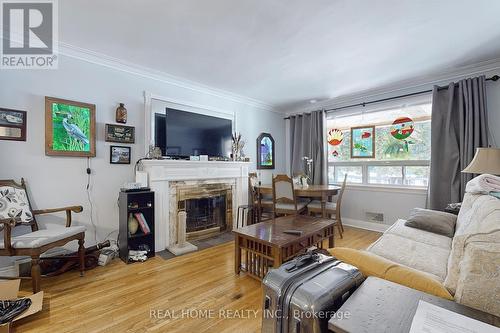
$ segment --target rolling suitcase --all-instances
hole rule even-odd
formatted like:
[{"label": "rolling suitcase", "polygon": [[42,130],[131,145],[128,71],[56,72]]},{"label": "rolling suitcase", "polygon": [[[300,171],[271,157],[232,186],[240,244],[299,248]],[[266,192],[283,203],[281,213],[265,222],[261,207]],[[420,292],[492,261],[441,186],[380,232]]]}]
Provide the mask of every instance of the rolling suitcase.
[{"label": "rolling suitcase", "polygon": [[280,268],[269,271],[263,281],[264,288],[262,330],[263,333],[305,333],[328,332],[327,324],[330,319],[345,301],[365,279],[356,267],[339,261],[332,257],[317,253],[308,253],[284,264]]}]

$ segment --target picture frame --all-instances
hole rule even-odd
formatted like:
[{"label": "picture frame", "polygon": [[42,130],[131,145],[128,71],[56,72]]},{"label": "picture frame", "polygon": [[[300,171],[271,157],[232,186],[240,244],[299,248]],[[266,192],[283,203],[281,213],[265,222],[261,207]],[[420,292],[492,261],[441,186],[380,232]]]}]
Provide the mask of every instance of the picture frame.
[{"label": "picture frame", "polygon": [[120,125],[112,124],[105,124],[105,141],[108,142],[120,143],[133,144],[135,143],[135,127],[131,126]]},{"label": "picture frame", "polygon": [[131,162],[131,147],[125,146],[116,146],[112,145],[111,147],[110,145],[110,164],[130,164]]},{"label": "picture frame", "polygon": [[95,105],[91,104],[52,97],[45,97],[45,153],[49,156],[96,157],[95,116]]},{"label": "picture frame", "polygon": [[351,158],[375,158],[375,143],[376,145],[375,137],[376,133],[375,130],[375,126],[361,126],[359,127],[353,127],[350,129],[351,133],[350,148]]},{"label": "picture frame", "polygon": [[275,142],[271,134],[267,133],[261,133],[257,139],[257,169],[275,169]]},{"label": "picture frame", "polygon": [[26,141],[27,117],[27,112],[25,111],[16,110],[4,108],[0,108],[0,140],[22,141]]}]

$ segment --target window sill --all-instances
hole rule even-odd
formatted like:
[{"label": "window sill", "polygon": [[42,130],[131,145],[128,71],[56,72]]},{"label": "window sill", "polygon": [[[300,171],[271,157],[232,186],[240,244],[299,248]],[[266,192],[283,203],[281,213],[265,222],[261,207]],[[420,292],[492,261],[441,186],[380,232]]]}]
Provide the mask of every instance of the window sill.
[{"label": "window sill", "polygon": [[[408,194],[412,194],[427,195],[428,189],[427,187],[412,187],[408,186],[388,185],[363,184],[359,184],[347,183],[345,188],[359,191],[382,192],[399,193]],[[334,184],[335,185],[341,186],[341,184]]]}]

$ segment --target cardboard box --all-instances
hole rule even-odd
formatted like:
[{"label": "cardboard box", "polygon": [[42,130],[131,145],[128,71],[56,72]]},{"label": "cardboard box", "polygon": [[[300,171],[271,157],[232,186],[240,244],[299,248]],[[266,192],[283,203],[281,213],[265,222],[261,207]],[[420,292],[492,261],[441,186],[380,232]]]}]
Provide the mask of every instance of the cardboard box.
[{"label": "cardboard box", "polygon": [[[19,299],[18,294],[20,286],[20,279],[15,279],[13,280],[0,280],[0,300],[8,300]],[[12,320],[16,321],[22,318],[29,316],[42,310],[43,300],[43,290],[37,293],[27,297],[31,299],[32,303],[30,307],[24,312]],[[6,333],[11,332],[11,323],[7,323],[0,326],[0,333]]]}]

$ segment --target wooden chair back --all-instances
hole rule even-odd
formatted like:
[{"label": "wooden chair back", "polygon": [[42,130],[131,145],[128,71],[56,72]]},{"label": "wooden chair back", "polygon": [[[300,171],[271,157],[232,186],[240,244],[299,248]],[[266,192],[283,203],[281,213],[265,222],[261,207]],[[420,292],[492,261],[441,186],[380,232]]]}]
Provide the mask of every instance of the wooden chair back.
[{"label": "wooden chair back", "polygon": [[258,184],[258,180],[257,173],[253,172],[248,174],[248,185],[250,198],[250,202],[254,205],[258,203],[258,192],[256,188]]},{"label": "wooden chair back", "polygon": [[276,203],[286,203],[295,205],[295,212],[297,209],[297,205],[293,182],[292,178],[291,178],[284,174],[280,174],[273,178],[272,186],[273,192],[273,208],[276,213]]},{"label": "wooden chair back", "polygon": [[342,198],[346,187],[346,182],[348,175],[346,172],[339,194],[336,203],[336,218],[339,219],[340,219],[340,210]]}]

